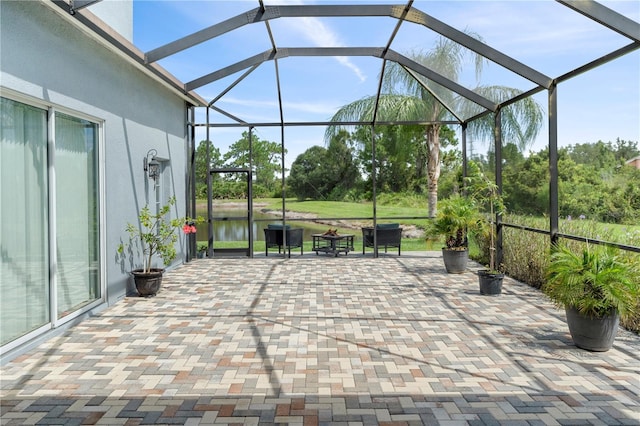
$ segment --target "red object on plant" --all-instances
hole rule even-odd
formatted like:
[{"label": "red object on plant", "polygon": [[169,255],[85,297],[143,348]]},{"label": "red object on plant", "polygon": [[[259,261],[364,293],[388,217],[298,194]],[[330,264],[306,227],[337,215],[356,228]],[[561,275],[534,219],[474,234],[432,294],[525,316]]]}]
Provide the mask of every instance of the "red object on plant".
[{"label": "red object on plant", "polygon": [[182,228],[184,233],[186,234],[195,233],[197,232],[195,225],[189,223],[185,223]]}]

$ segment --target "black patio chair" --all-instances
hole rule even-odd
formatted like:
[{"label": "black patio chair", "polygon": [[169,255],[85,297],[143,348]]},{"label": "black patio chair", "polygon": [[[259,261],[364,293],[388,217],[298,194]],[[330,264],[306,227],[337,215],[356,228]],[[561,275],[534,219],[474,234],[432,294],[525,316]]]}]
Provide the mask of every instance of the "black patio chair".
[{"label": "black patio chair", "polygon": [[401,254],[402,228],[397,224],[378,224],[376,229],[377,249],[374,245],[374,227],[362,227],[363,245],[363,254],[365,254],[365,248],[373,248],[376,256],[379,248],[384,247],[385,253],[387,253],[388,248],[397,248],[399,257]]},{"label": "black patio chair", "polygon": [[269,249],[278,249],[278,253],[281,254],[283,249],[287,251],[288,257],[291,257],[291,248],[300,248],[301,256],[303,253],[303,228],[291,228],[287,225],[285,232],[286,236],[286,242],[283,242],[283,230],[282,225],[268,225],[268,227],[264,229],[265,237],[265,255],[268,256]]}]

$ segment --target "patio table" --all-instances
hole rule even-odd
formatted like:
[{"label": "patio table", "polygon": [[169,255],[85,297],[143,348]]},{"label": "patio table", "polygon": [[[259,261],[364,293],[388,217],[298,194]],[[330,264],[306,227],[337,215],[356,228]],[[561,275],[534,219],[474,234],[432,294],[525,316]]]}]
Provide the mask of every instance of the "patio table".
[{"label": "patio table", "polygon": [[336,235],[314,234],[312,235],[313,241],[313,246],[312,250],[315,251],[317,256],[321,252],[332,254],[337,257],[339,253],[345,253],[346,256],[349,251],[354,251],[354,235],[352,234]]}]

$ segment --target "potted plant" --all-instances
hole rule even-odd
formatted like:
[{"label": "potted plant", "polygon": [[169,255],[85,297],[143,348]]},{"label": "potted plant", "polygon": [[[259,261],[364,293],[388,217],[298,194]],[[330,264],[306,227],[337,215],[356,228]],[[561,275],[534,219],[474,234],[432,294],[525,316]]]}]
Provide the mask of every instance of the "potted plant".
[{"label": "potted plant", "polygon": [[637,314],[640,302],[640,285],[638,281],[638,267],[620,258],[618,253],[609,247],[592,247],[588,245],[582,251],[577,253],[566,247],[554,247],[546,273],[546,280],[542,287],[543,292],[553,301],[556,306],[565,308],[568,327],[573,340],[577,347],[592,351],[606,351],[610,349],[615,339],[620,318],[630,317]]},{"label": "potted plant", "polygon": [[472,193],[472,197],[488,211],[489,217],[482,229],[481,235],[488,241],[489,263],[489,268],[478,270],[479,283],[480,293],[484,295],[491,295],[495,296],[501,294],[504,275],[499,265],[496,264],[496,227],[494,221],[497,216],[504,214],[505,210],[503,198],[497,185],[474,164],[476,163],[470,163],[471,168],[476,171],[468,179],[469,185],[469,189]]},{"label": "potted plant", "polygon": [[201,259],[205,257],[206,257],[206,253],[208,249],[208,242],[198,242],[197,247],[197,258]]},{"label": "potted plant", "polygon": [[140,296],[146,297],[155,295],[160,288],[164,267],[152,267],[154,255],[161,257],[164,265],[170,264],[177,254],[175,247],[178,237],[177,231],[181,228],[185,234],[196,233],[195,221],[183,218],[170,219],[170,210],[177,200],[173,196],[156,214],[152,213],[148,205],[142,208],[139,214],[139,227],[129,223],[125,229],[129,234],[129,244],[121,243],[117,249],[120,254],[124,253],[125,246],[140,242],[144,267],[131,271],[137,291]]},{"label": "potted plant", "polygon": [[440,203],[437,215],[432,223],[430,234],[435,235],[444,236],[445,247],[442,247],[443,259],[447,273],[461,273],[465,272],[468,261],[468,235],[478,231],[481,217],[473,199],[456,194]]}]

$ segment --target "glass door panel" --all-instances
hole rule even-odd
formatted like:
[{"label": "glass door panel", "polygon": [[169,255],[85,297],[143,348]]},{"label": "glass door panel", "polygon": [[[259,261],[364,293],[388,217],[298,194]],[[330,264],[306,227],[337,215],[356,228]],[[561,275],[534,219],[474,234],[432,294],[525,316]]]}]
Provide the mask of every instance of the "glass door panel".
[{"label": "glass door panel", "polygon": [[56,112],[55,119],[56,215],[56,264],[57,314],[61,318],[101,297],[99,266],[98,144],[98,128],[97,124]]},{"label": "glass door panel", "polygon": [[0,114],[0,344],[3,345],[48,323],[50,318],[49,283],[49,258],[47,135],[47,111],[1,97]]}]

